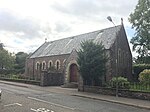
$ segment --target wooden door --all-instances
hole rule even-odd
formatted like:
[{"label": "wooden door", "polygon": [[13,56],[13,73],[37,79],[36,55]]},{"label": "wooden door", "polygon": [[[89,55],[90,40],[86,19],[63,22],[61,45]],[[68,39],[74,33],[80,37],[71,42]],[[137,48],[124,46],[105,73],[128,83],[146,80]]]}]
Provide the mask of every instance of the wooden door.
[{"label": "wooden door", "polygon": [[77,82],[77,65],[76,64],[72,64],[70,67],[70,82]]}]

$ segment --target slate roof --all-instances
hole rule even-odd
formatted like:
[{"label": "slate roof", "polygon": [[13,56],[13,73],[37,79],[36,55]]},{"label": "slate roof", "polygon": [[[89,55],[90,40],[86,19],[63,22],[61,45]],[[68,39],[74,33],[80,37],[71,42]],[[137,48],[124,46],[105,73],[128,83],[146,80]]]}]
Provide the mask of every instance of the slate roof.
[{"label": "slate roof", "polygon": [[102,42],[103,46],[104,44],[105,49],[110,49],[110,48],[114,42],[116,38],[116,32],[119,32],[121,28],[121,25],[118,26],[104,29],[92,32],[79,35],[66,38],[53,41],[47,42],[46,42],[35,51],[30,57],[31,58],[41,57],[48,56],[59,55],[63,54],[67,54],[71,53],[73,49],[76,49],[78,51],[80,48],[80,43],[87,40],[93,40],[95,42]]}]

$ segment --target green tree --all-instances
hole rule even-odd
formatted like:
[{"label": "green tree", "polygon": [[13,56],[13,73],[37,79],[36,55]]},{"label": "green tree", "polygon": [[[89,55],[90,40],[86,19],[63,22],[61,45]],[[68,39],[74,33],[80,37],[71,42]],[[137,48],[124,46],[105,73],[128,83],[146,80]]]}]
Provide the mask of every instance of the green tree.
[{"label": "green tree", "polygon": [[0,49],[3,49],[4,46],[3,43],[0,43]]},{"label": "green tree", "polygon": [[15,61],[16,59],[16,64],[15,69],[24,69],[25,67],[25,62],[28,55],[28,54],[23,52],[19,52],[16,54],[16,58]]},{"label": "green tree", "polygon": [[[132,23],[132,28],[134,28],[136,32],[134,37],[132,38],[130,42],[133,44],[133,50],[137,52],[139,55],[139,57],[150,57],[150,0],[139,0],[133,13],[131,13],[129,18],[129,22]],[[145,59],[149,59],[150,58],[145,58],[143,59],[144,63],[148,61]]]},{"label": "green tree", "polygon": [[104,76],[106,71],[106,67],[104,66],[106,66],[107,58],[105,54],[105,50],[103,45],[101,43],[99,44],[95,44],[94,42],[90,41],[86,41],[81,43],[81,48],[78,53],[78,57],[77,61],[79,65],[79,71],[83,79],[84,84],[86,84],[91,85],[94,80],[95,85],[99,85],[102,78],[102,76]]},{"label": "green tree", "polygon": [[3,48],[1,49],[0,50],[0,68],[3,69],[12,69],[14,65],[15,58],[16,57],[12,56],[12,54],[8,52],[8,51]]},{"label": "green tree", "polygon": [[137,64],[144,64],[142,63],[146,64],[150,64],[150,56],[140,57],[142,56],[136,56],[138,57],[134,58],[134,63]]}]

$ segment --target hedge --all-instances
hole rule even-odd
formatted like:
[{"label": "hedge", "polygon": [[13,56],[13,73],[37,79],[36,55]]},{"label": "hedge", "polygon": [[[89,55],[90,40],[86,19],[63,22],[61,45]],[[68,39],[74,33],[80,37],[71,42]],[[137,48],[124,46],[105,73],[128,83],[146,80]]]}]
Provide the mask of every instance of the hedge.
[{"label": "hedge", "polygon": [[30,84],[36,85],[40,85],[40,81],[33,80],[21,79],[16,79],[6,78],[0,77],[0,80],[10,81],[15,82],[25,83]]},{"label": "hedge", "polygon": [[17,74],[22,73],[20,74],[24,73],[25,70],[23,69],[9,69],[11,70],[5,69],[0,69],[0,74],[6,75],[11,74]]},{"label": "hedge", "polygon": [[134,76],[134,81],[138,81],[138,79],[140,72],[141,72],[146,69],[150,69],[150,64],[137,64],[133,65],[133,73],[134,71],[133,78]]}]

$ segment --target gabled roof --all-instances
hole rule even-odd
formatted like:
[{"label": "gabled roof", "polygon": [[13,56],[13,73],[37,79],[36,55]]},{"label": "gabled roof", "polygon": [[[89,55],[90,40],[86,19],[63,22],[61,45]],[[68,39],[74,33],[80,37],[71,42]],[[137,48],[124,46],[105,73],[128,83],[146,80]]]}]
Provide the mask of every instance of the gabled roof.
[{"label": "gabled roof", "polygon": [[102,42],[103,46],[104,44],[105,49],[110,49],[110,48],[114,42],[115,41],[117,32],[119,32],[121,28],[121,25],[118,26],[104,29],[92,32],[79,35],[66,38],[53,41],[47,42],[46,42],[35,51],[30,57],[31,58],[41,57],[48,56],[59,55],[63,54],[67,54],[71,53],[73,49],[76,49],[78,51],[80,48],[80,43],[87,40],[92,40],[97,43],[98,42]]}]

